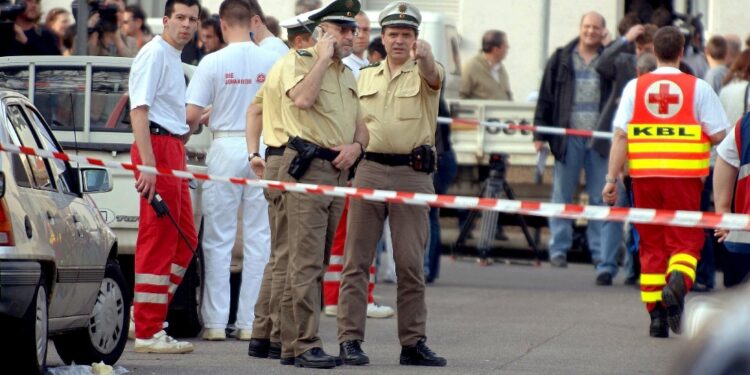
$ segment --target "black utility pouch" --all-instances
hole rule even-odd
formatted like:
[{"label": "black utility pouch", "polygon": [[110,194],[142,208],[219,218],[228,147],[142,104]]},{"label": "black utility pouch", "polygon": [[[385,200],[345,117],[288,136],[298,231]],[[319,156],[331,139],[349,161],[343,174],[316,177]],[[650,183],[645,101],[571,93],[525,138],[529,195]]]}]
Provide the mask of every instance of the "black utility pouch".
[{"label": "black utility pouch", "polygon": [[421,145],[411,150],[411,165],[414,170],[419,172],[432,173],[436,170],[437,165],[435,152],[431,145]]},{"label": "black utility pouch", "polygon": [[294,137],[289,144],[291,148],[297,151],[297,155],[293,159],[290,164],[288,170],[288,174],[296,180],[299,180],[306,172],[310,166],[310,164],[315,157],[316,150],[315,146],[304,142]]}]

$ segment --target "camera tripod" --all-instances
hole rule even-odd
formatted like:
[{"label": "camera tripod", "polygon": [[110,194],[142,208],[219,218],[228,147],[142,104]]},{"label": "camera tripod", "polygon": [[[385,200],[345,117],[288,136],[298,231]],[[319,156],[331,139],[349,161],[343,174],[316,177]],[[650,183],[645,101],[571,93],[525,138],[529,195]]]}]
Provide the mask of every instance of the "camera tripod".
[{"label": "camera tripod", "polygon": [[[489,175],[483,184],[481,193],[481,197],[486,198],[500,198],[502,192],[510,200],[515,199],[513,191],[506,179],[507,161],[508,155],[503,153],[490,155],[489,171]],[[495,238],[498,226],[499,211],[481,211],[480,229],[480,237],[478,241],[477,249],[481,264],[486,264],[488,256],[492,247],[492,242]],[[468,215],[466,221],[460,231],[459,236],[453,248],[460,248],[464,245],[473,227],[474,222],[480,214],[479,210],[472,210]],[[515,214],[518,224],[521,228],[529,247],[533,250],[535,265],[539,265],[540,259],[538,249],[535,241],[530,232],[525,220],[521,214]]]}]

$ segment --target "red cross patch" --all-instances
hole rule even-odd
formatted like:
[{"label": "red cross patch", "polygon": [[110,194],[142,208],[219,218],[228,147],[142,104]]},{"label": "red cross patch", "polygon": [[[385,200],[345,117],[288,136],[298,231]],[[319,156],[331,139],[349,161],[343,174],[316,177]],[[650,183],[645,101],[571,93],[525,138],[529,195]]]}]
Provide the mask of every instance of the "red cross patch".
[{"label": "red cross patch", "polygon": [[256,82],[261,83],[265,82],[266,77],[265,74],[261,73],[262,74],[258,74],[256,78]]},{"label": "red cross patch", "polygon": [[648,111],[654,116],[660,118],[670,118],[677,114],[682,107],[684,100],[684,95],[680,87],[674,82],[667,80],[660,80],[653,83],[647,88],[644,100]]}]

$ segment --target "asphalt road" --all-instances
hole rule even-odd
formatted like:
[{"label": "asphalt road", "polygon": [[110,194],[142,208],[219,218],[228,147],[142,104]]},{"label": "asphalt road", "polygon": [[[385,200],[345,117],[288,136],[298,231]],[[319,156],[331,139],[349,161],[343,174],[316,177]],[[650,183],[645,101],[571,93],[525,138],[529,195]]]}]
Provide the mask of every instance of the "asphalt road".
[{"label": "asphalt road", "polygon": [[[337,374],[648,374],[667,374],[684,348],[687,341],[678,337],[667,339],[653,339],[648,336],[648,316],[640,302],[637,288],[622,284],[622,276],[618,276],[613,287],[594,286],[595,272],[590,265],[574,264],[566,269],[552,269],[546,262],[540,267],[498,264],[480,268],[471,258],[452,260],[444,256],[441,278],[427,290],[428,312],[428,344],[435,351],[448,359],[448,367],[439,369],[398,366],[399,347],[397,338],[395,318],[380,320],[368,319],[367,340],[362,346],[371,359],[371,365],[363,367],[344,366],[334,370],[311,370],[280,366],[277,361],[256,359],[247,356],[247,343],[238,341],[208,342],[193,338],[195,352],[183,355],[134,354],[131,341],[118,363],[133,374],[282,374],[331,372]],[[337,353],[335,318],[323,316],[320,331],[328,353]],[[375,291],[378,303],[395,306],[395,284],[378,284]],[[63,364],[50,344],[49,366],[59,366]]]}]

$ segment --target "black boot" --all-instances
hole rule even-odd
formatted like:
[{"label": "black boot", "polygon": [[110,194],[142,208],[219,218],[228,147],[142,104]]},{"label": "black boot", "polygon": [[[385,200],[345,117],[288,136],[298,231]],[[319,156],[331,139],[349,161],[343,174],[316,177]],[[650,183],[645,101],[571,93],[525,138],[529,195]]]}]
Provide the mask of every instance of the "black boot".
[{"label": "black boot", "polygon": [[677,270],[670,273],[667,285],[662,289],[662,299],[667,311],[667,321],[671,330],[675,333],[679,334],[681,331],[681,318],[684,306],[684,299],[687,292],[683,274]]},{"label": "black boot", "polygon": [[268,351],[268,358],[271,359],[280,359],[281,357],[281,343],[279,342],[270,342],[269,348]]},{"label": "black boot", "polygon": [[356,340],[343,341],[345,342],[340,343],[340,357],[344,364],[351,365],[365,365],[370,363],[369,359],[367,355],[363,352],[360,345],[360,341]]},{"label": "black boot", "polygon": [[335,358],[325,353],[321,348],[316,347],[311,349],[296,357],[294,363],[295,367],[315,368],[322,368],[324,369],[336,367],[336,363]]},{"label": "black boot", "polygon": [[295,363],[295,357],[281,357],[280,360],[280,364],[283,365],[294,365]]},{"label": "black boot", "polygon": [[253,338],[249,341],[248,348],[248,355],[252,357],[263,358],[268,358],[269,354],[270,340],[268,339],[259,339]]},{"label": "black boot", "polygon": [[444,367],[447,363],[446,359],[438,356],[426,345],[426,338],[421,338],[415,346],[403,346],[400,356],[400,364],[403,365],[426,366]]},{"label": "black boot", "polygon": [[660,302],[656,302],[656,306],[650,313],[651,321],[649,329],[649,333],[651,337],[663,338],[667,338],[668,336],[667,310]]}]

